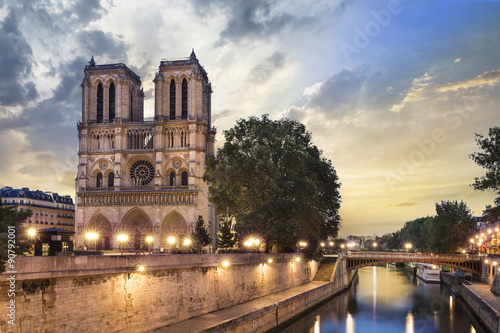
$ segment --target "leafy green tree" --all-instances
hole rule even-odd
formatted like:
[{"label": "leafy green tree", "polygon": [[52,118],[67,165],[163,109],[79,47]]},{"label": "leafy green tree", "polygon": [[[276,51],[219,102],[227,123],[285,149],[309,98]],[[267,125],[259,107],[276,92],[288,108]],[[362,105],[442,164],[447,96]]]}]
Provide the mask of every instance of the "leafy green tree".
[{"label": "leafy green tree", "polygon": [[476,177],[473,186],[475,190],[490,191],[496,193],[497,197],[494,202],[495,206],[493,207],[490,205],[486,206],[485,212],[490,220],[493,220],[500,217],[500,127],[496,126],[489,129],[489,138],[486,138],[482,135],[476,133],[476,142],[481,150],[482,151],[471,154],[470,157],[474,162],[485,169],[486,169],[486,174],[481,177]]},{"label": "leafy green tree", "polygon": [[8,235],[9,227],[14,227],[15,231],[15,247],[10,249],[14,251],[16,255],[23,255],[29,251],[31,243],[29,238],[27,235],[27,229],[21,224],[32,215],[32,210],[17,211],[17,206],[5,205],[0,199],[0,273],[5,270],[5,262],[8,258],[8,252],[9,248]]},{"label": "leafy green tree", "polygon": [[433,252],[442,253],[454,253],[461,247],[467,246],[468,235],[474,230],[476,226],[475,219],[472,217],[471,212],[464,202],[452,201],[441,201],[441,204],[436,203],[436,216],[435,216],[432,230],[433,238],[432,248]]},{"label": "leafy green tree", "polygon": [[191,239],[192,238],[194,243],[193,246],[195,250],[197,253],[201,252],[202,247],[210,244],[212,240],[210,236],[208,231],[204,225],[204,220],[202,216],[200,214],[196,223],[195,228],[191,235]]},{"label": "leafy green tree", "polygon": [[217,242],[217,246],[220,248],[225,249],[231,248],[235,245],[237,241],[237,237],[236,234],[231,231],[231,223],[227,221],[221,223]]},{"label": "leafy green tree", "polygon": [[293,249],[297,237],[321,238],[336,238],[340,222],[339,210],[340,206],[339,184],[337,175],[330,161],[322,157],[322,153],[311,141],[311,135],[302,124],[294,120],[284,119],[273,121],[266,115],[260,119],[255,117],[239,120],[233,128],[225,132],[225,145],[218,150],[216,157],[208,158],[204,180],[208,182],[212,202],[216,205],[218,214],[233,216],[237,222],[236,228],[242,234],[246,231],[258,231],[264,239],[267,253],[274,246],[280,251]]}]

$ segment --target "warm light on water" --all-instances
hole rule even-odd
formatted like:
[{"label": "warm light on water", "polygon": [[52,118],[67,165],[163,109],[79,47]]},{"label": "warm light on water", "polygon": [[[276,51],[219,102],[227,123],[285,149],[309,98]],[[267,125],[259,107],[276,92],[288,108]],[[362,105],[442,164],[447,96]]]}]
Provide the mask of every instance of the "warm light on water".
[{"label": "warm light on water", "polygon": [[451,295],[449,289],[443,285],[435,284],[428,284],[391,265],[386,266],[366,267],[359,270],[358,275],[350,289],[307,314],[288,326],[278,331],[287,333],[320,332],[324,333],[335,332],[344,333],[371,332],[394,333],[433,333],[442,332],[465,333],[485,333],[486,331],[480,327],[462,300]]}]

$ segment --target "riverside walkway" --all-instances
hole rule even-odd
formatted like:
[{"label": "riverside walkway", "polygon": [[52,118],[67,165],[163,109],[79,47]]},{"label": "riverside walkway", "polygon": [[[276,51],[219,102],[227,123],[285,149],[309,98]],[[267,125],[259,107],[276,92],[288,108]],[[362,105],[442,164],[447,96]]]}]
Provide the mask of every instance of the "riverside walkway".
[{"label": "riverside walkway", "polygon": [[306,284],[290,288],[286,290],[272,294],[244,303],[193,318],[151,331],[158,333],[180,333],[213,332],[224,332],[226,327],[233,326],[233,324],[239,321],[248,320],[248,318],[253,316],[258,317],[264,311],[276,306],[277,303],[286,301],[313,291],[327,284],[327,282],[313,281]]}]

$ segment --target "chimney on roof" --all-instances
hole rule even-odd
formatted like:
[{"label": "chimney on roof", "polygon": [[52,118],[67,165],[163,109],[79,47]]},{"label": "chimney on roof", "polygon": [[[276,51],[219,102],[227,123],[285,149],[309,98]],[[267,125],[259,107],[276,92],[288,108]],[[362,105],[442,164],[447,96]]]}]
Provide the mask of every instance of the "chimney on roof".
[{"label": "chimney on roof", "polygon": [[22,190],[25,191],[29,191],[29,188],[27,187],[23,187]]}]

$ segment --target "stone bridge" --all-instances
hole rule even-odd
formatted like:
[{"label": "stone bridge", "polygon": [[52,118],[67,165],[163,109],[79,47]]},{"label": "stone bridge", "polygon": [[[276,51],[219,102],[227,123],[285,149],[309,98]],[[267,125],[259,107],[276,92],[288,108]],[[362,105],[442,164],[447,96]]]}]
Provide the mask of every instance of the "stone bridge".
[{"label": "stone bridge", "polygon": [[343,257],[346,261],[346,267],[348,271],[367,266],[370,266],[387,263],[400,263],[409,262],[433,264],[435,265],[452,267],[463,271],[470,272],[475,275],[482,275],[482,264],[481,257],[477,255],[461,254],[456,255],[444,254],[412,253],[377,252],[351,252],[344,255]]}]

